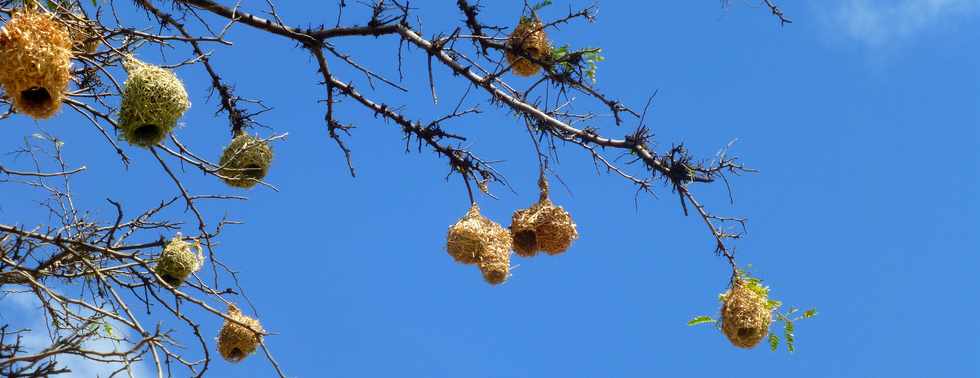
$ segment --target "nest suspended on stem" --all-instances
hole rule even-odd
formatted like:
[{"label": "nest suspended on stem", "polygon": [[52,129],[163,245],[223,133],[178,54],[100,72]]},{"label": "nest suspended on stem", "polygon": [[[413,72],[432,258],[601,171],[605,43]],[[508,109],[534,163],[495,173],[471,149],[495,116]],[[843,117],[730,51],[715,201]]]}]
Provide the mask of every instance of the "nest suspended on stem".
[{"label": "nest suspended on stem", "polygon": [[268,142],[256,137],[246,134],[240,134],[233,139],[229,146],[225,148],[220,159],[220,164],[219,174],[228,185],[243,188],[250,188],[254,186],[267,175],[273,156],[273,152]]},{"label": "nest suspended on stem", "polygon": [[165,246],[158,259],[154,271],[165,281],[173,287],[178,287],[193,273],[199,270],[203,261],[203,256],[201,248],[199,244],[185,242],[178,234]]},{"label": "nest suspended on stem", "polygon": [[191,105],[183,84],[177,76],[169,70],[142,62],[132,57],[127,57],[122,64],[129,74],[124,86],[118,123],[125,140],[132,144],[143,147],[149,147],[162,141],[174,128],[178,120]]},{"label": "nest suspended on stem", "polygon": [[769,299],[748,287],[751,284],[740,279],[735,281],[732,288],[723,295],[723,301],[721,309],[721,320],[722,330],[728,339],[734,346],[742,348],[751,348],[755,346],[767,335],[772,318],[772,311],[767,305]]},{"label": "nest suspended on stem", "polygon": [[234,305],[229,304],[227,316],[247,326],[245,326],[232,322],[226,319],[219,333],[218,340],[218,348],[219,352],[224,359],[230,362],[239,362],[254,352],[262,342],[264,330],[259,321],[245,315]]},{"label": "nest suspended on stem", "polygon": [[447,238],[447,250],[449,254],[455,261],[466,264],[477,264],[487,282],[494,285],[504,282],[509,276],[511,240],[508,231],[497,223],[481,215],[477,204],[473,203],[465,215],[456,223],[449,227]]},{"label": "nest suspended on stem", "polygon": [[540,197],[538,202],[526,209],[520,209],[514,212],[510,229],[513,241],[514,250],[519,256],[528,257],[536,255],[541,250],[553,256],[565,252],[578,236],[577,227],[570,214],[561,207],[553,204],[549,199],[547,182],[542,174],[539,179]]},{"label": "nest suspended on stem", "polygon": [[36,119],[46,119],[57,113],[60,108],[69,80],[72,54],[70,37],[66,28],[55,20],[52,15],[39,9],[25,8],[15,12],[10,20],[0,30],[0,85],[11,100],[16,111],[30,116]]},{"label": "nest suspended on stem", "polygon": [[[507,44],[509,48],[517,50],[539,61],[543,59],[549,55],[551,48],[545,32],[543,29],[544,25],[534,13],[531,17],[522,17],[508,39]],[[534,75],[538,73],[540,69],[539,65],[517,53],[509,50],[505,54],[508,63],[512,66],[512,70],[516,75],[526,77]]]}]

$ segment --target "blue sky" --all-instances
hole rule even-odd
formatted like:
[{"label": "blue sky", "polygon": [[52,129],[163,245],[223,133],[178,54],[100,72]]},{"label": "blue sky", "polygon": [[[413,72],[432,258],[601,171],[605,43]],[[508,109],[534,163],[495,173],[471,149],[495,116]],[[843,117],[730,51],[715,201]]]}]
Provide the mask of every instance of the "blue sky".
[{"label": "blue sky", "polygon": [[[182,174],[193,192],[247,194],[249,202],[212,204],[208,212],[247,221],[226,231],[218,254],[238,271],[264,326],[278,335],[267,338],[274,354],[290,376],[525,377],[769,376],[826,377],[963,377],[980,375],[980,327],[971,314],[978,310],[978,158],[980,114],[980,0],[832,0],[782,3],[794,23],[784,28],[753,2],[737,2],[722,10],[716,1],[601,2],[597,23],[566,26],[551,38],[577,47],[600,46],[606,59],[599,67],[599,88],[637,109],[659,89],[648,121],[661,150],[681,141],[699,156],[708,157],[735,138],[734,154],[761,173],[732,179],[736,202],[729,206],[723,185],[697,186],[694,191],[717,213],[749,217],[748,236],[737,244],[739,258],[772,286],[772,296],[791,305],[819,308],[820,316],[797,325],[797,353],[735,349],[712,327],[690,328],[684,323],[695,314],[715,314],[728,278],[726,262],[712,254],[712,241],[698,218],[684,216],[668,188],[657,188],[659,199],[643,195],[635,206],[632,186],[615,176],[596,174],[589,157],[575,145],[560,146],[561,163],[554,167],[571,189],[553,189],[553,199],[574,214],[582,238],[563,256],[513,260],[513,276],[504,286],[488,287],[474,267],[454,264],[444,251],[445,229],[466,211],[466,191],[456,178],[446,181],[447,163],[428,151],[405,153],[401,132],[349,103],[341,107],[340,119],[358,125],[349,140],[359,177],[351,179],[341,153],[326,135],[313,62],[290,42],[238,27],[229,34],[235,48],[215,48],[214,62],[242,96],[262,98],[275,109],[260,120],[273,128],[259,133],[289,132],[288,141],[278,144],[270,181],[282,190],[235,191],[189,168]],[[59,118],[35,124],[21,116],[0,125],[2,151],[10,151],[27,136],[42,129],[63,137],[68,160],[90,167],[74,186],[80,202],[108,220],[114,212],[103,198],[122,199],[133,212],[177,193],[146,151],[127,148],[135,163],[126,171],[95,129],[66,111]],[[501,223],[536,199],[534,149],[516,118],[480,100],[485,113],[450,127],[472,138],[465,144],[487,159],[497,159],[518,194],[496,187],[499,200],[480,199],[485,214]],[[440,104],[431,104],[423,55],[412,49],[404,62],[409,96],[386,90],[366,93],[405,110],[413,119],[430,120],[450,111],[466,86],[437,68]],[[178,134],[199,154],[216,158],[227,141],[227,122],[206,99],[208,81],[199,67],[178,70],[194,102]],[[396,37],[338,40],[335,44],[385,75],[398,77],[391,57],[399,47]],[[33,223],[44,219],[29,193],[6,186],[0,201],[0,223]],[[418,2],[426,36],[451,31],[461,17],[455,7]],[[282,15],[290,24],[332,22],[336,16],[334,4],[299,6],[280,1]],[[211,375],[218,377],[268,377],[273,371],[258,354],[237,365],[216,361]],[[520,8],[487,1],[483,19],[504,26],[517,20]],[[23,305],[4,300],[0,304],[5,317],[28,319]],[[636,125],[615,127],[606,116],[597,123],[607,135],[622,137]],[[546,19],[564,14],[569,2],[557,1],[542,13]],[[364,78],[336,63],[337,71],[366,91]],[[363,8],[351,1],[349,20],[363,21]],[[217,319],[202,318],[205,332],[217,334]],[[161,64],[159,51],[146,50],[142,58]],[[578,109],[602,111],[582,98]],[[2,157],[14,167],[28,162]],[[264,2],[252,2],[245,7],[260,10]],[[174,213],[190,223],[192,214]]]}]

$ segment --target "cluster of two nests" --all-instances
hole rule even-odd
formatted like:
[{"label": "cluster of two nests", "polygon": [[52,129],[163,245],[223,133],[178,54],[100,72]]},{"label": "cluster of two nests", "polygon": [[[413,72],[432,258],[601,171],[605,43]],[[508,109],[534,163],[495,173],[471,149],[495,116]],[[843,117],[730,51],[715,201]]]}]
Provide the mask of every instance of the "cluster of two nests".
[{"label": "cluster of two nests", "polygon": [[515,211],[509,231],[497,223],[480,214],[478,205],[474,203],[463,217],[456,223],[449,227],[447,238],[447,251],[455,261],[465,264],[477,264],[486,282],[495,285],[503,282],[509,277],[510,263],[510,252],[512,248],[519,256],[526,257],[535,256],[540,250],[552,255],[564,253],[578,236],[576,226],[569,213],[559,206],[555,206],[548,197],[547,184],[542,177],[541,182],[541,199],[529,208]]},{"label": "cluster of two nests", "polygon": [[[218,335],[218,349],[222,357],[231,362],[238,362],[254,352],[261,343],[264,331],[258,320],[244,315],[235,305],[229,305],[227,317],[233,320],[226,319]],[[199,244],[186,242],[178,234],[166,245],[158,258],[154,271],[164,281],[174,287],[180,286],[189,276],[200,269],[203,259]]]}]

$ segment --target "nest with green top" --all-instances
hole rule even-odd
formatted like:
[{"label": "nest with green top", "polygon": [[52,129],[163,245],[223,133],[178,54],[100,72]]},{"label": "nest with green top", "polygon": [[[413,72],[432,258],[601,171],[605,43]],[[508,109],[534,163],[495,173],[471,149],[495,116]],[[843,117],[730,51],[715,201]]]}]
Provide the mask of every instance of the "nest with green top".
[{"label": "nest with green top", "polygon": [[551,47],[544,29],[544,25],[536,15],[532,13],[531,17],[521,17],[520,21],[508,38],[507,45],[508,49],[505,54],[508,63],[512,66],[512,70],[516,75],[526,77],[534,75],[538,73],[541,67],[536,63],[524,57],[525,55],[539,61],[546,57],[550,56]]},{"label": "nest with green top", "polygon": [[180,286],[189,276],[200,269],[203,261],[203,256],[201,248],[198,243],[190,243],[185,241],[178,235],[173,238],[164,248],[157,260],[154,270],[165,282],[174,287]]},{"label": "nest with green top", "polygon": [[722,302],[721,313],[721,327],[724,334],[734,346],[742,348],[753,348],[767,336],[772,319],[772,309],[768,296],[768,289],[755,282],[738,279],[728,291],[721,295]]},{"label": "nest with green top", "polygon": [[224,359],[230,362],[239,362],[256,351],[262,342],[264,330],[258,320],[245,315],[233,304],[229,304],[227,316],[235,321],[225,320],[218,336],[218,351]]},{"label": "nest with green top", "polygon": [[493,285],[503,283],[509,276],[511,240],[509,232],[499,224],[481,215],[478,205],[474,202],[465,215],[448,229],[446,249],[450,256],[459,263],[478,265],[485,281]]},{"label": "nest with green top", "polygon": [[263,179],[268,173],[273,157],[273,152],[268,142],[257,137],[242,133],[234,138],[230,144],[224,150],[219,162],[220,168],[218,173],[224,182],[231,186],[242,188],[251,188]]},{"label": "nest with green top", "polygon": [[28,9],[16,10],[12,17],[0,30],[0,84],[16,111],[30,116],[36,119],[46,119],[56,114],[59,110],[70,79],[72,44],[67,28],[56,20],[52,15],[40,9]]},{"label": "nest with green top", "polygon": [[124,85],[120,110],[118,125],[123,134],[123,138],[133,145],[144,147],[152,146],[162,141],[175,127],[178,121],[191,104],[183,84],[177,76],[169,70],[142,62],[132,57],[127,57],[122,64],[129,75]]},{"label": "nest with green top", "polygon": [[548,183],[542,174],[539,180],[540,197],[538,202],[529,208],[517,210],[513,214],[510,229],[514,250],[519,256],[526,257],[535,256],[540,250],[552,255],[564,253],[578,237],[577,227],[570,214],[561,207],[553,204],[549,197]]}]

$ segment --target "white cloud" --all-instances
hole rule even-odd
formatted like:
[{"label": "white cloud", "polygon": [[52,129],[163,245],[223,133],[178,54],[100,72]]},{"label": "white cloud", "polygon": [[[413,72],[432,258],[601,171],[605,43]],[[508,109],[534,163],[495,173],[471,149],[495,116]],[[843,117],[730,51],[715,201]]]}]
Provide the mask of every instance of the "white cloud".
[{"label": "white cloud", "polygon": [[[4,315],[0,320],[1,324],[10,324],[14,329],[27,328],[32,331],[22,335],[22,345],[28,353],[39,351],[50,345],[51,341],[44,321],[45,317],[36,298],[32,295],[24,293],[18,293],[1,296],[0,307]],[[88,360],[77,356],[61,355],[56,358],[59,366],[69,368],[72,372],[58,377],[82,377],[87,378],[108,377],[123,366],[118,363],[105,363]],[[84,343],[83,347],[90,350],[106,352],[128,350],[132,345],[125,342],[115,342],[106,338]],[[124,371],[116,376],[139,378],[154,376],[144,363],[136,362],[131,365],[131,375]],[[113,326],[113,332],[124,332],[122,327]]]},{"label": "white cloud", "polygon": [[833,18],[833,26],[848,37],[874,47],[888,45],[910,39],[920,33],[937,26],[948,20],[973,13],[980,9],[980,0],[843,0],[837,8]]}]

